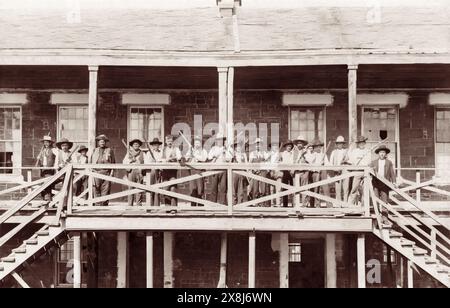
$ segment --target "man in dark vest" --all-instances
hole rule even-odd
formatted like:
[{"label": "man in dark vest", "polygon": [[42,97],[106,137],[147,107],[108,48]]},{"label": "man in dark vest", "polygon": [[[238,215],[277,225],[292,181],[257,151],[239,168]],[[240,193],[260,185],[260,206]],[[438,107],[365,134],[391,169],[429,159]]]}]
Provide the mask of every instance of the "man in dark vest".
[{"label": "man in dark vest", "polygon": [[[378,158],[370,163],[370,167],[372,168],[377,178],[372,181],[376,197],[380,198],[384,203],[388,203],[389,193],[389,188],[383,183],[377,179],[382,178],[392,183],[396,184],[396,174],[393,162],[386,157],[390,153],[390,149],[383,145],[374,150],[378,157]],[[381,207],[382,216],[383,224],[390,225],[388,218],[388,211],[383,207]]]},{"label": "man in dark vest", "polygon": [[[54,142],[50,136],[46,135],[41,141],[42,145],[42,148],[37,158],[37,166],[41,167],[41,177],[47,178],[53,176],[55,173],[54,166],[56,159],[57,150],[53,146]],[[52,197],[52,192],[53,186],[51,185],[41,193],[42,198],[46,201],[51,201]]]},{"label": "man in dark vest", "polygon": [[[107,147],[107,143],[110,140],[104,135],[100,135],[96,138],[97,146],[94,150],[91,156],[90,161],[91,164],[99,164],[97,165],[106,164],[112,164],[116,163],[114,153],[111,148]],[[111,186],[111,182],[103,179],[95,178],[94,183],[94,192],[95,197],[105,196],[110,194]],[[95,169],[92,171],[102,174],[102,175],[113,176],[115,170],[109,169]],[[109,202],[107,201],[96,204],[99,205],[107,206]]]},{"label": "man in dark vest", "polygon": [[[144,165],[144,153],[141,149],[143,142],[138,139],[133,139],[129,144],[130,148],[125,156],[123,160],[123,164],[138,165]],[[142,184],[143,182],[143,176],[142,169],[128,169],[127,172],[127,179],[131,182]],[[142,201],[143,197],[142,192],[137,194],[128,196],[128,206],[133,206],[135,200],[137,206],[142,205]]]}]

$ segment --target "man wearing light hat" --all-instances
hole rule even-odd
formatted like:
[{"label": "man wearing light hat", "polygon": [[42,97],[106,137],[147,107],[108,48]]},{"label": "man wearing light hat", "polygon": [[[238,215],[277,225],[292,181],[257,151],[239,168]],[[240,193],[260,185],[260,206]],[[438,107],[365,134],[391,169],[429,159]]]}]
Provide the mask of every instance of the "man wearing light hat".
[{"label": "man wearing light hat", "polygon": [[[162,152],[162,161],[171,163],[178,162],[182,159],[182,155],[180,149],[174,146],[174,139],[172,135],[166,136],[166,145]],[[177,169],[172,169],[170,170],[163,170],[162,175],[163,181],[169,181],[177,179]],[[177,198],[171,197],[165,197],[168,198],[171,206],[177,206],[178,201]],[[169,191],[175,192],[177,187],[176,185],[169,186]]]},{"label": "man wearing light hat", "polygon": [[[109,140],[107,136],[102,134],[96,137],[97,145],[92,154],[89,162],[92,164],[96,164],[100,165],[105,164],[115,164],[116,162],[114,153],[112,149],[106,145]],[[111,182],[103,179],[95,178],[94,181],[95,188],[94,191],[95,198],[109,195],[111,188]],[[113,176],[115,170],[109,169],[95,169],[92,171],[108,176]],[[110,203],[107,201],[96,204],[106,206]]]},{"label": "man wearing light hat", "polygon": [[[83,193],[83,191],[87,189],[88,185],[88,178],[87,176],[83,176],[82,178],[75,183],[74,184],[74,190],[75,196],[78,196]],[[88,151],[87,147],[83,145],[82,144],[78,150],[78,154],[79,154],[76,160],[76,163],[81,165],[86,164],[90,161],[87,155]]]},{"label": "man wearing light hat", "polygon": [[[186,158],[187,162],[192,163],[203,163],[207,161],[208,155],[207,150],[203,149],[202,142],[203,141],[201,136],[194,136],[194,142],[193,147],[190,148],[186,154],[185,158]],[[190,181],[189,185],[192,198],[193,197],[203,199],[204,195],[204,177],[196,180]],[[190,175],[199,174],[203,171],[196,169],[191,169],[190,171]],[[190,204],[193,206],[201,206],[203,205],[193,202]]]},{"label": "man wearing light hat", "polygon": [[[145,156],[144,160],[145,164],[160,163],[162,162],[162,154],[161,145],[163,144],[158,138],[154,138],[149,144],[149,148]],[[153,168],[146,171],[150,173],[150,182],[146,185],[152,185],[160,182],[161,178],[161,170]],[[152,200],[151,204],[154,206],[160,206],[160,196],[154,193],[150,193],[150,199]]]},{"label": "man wearing light hat", "polygon": [[[311,163],[312,166],[320,166],[329,165],[329,163],[326,152],[326,148],[324,151],[324,143],[316,139],[312,144],[314,153],[314,159]],[[313,184],[314,183],[328,179],[328,174],[326,170],[311,170],[311,176]],[[318,194],[320,192],[320,188],[322,188],[323,194],[327,197],[331,196],[330,195],[329,185],[327,184],[321,185],[323,186],[313,188],[312,191]],[[311,202],[310,206],[316,207],[320,207],[321,200],[319,199],[312,198],[310,202]]]},{"label": "man wearing light hat", "polygon": [[[144,153],[141,149],[143,142],[139,139],[134,139],[129,142],[130,149],[129,147],[128,152],[125,156],[123,160],[123,164],[136,165],[140,165],[144,164]],[[127,179],[131,182],[142,184],[143,182],[143,175],[141,169],[128,169],[127,172]],[[143,193],[136,193],[138,194],[128,196],[128,206],[133,206],[135,201],[138,206],[142,205]]]},{"label": "man wearing light hat", "polygon": [[[249,155],[249,163],[262,163],[266,162],[270,158],[269,154],[261,149],[262,140],[257,137],[252,145],[253,149]],[[252,200],[269,194],[270,192],[269,187],[266,183],[254,180],[253,180],[251,184],[251,192]],[[252,172],[262,177],[266,178],[268,174],[268,170],[255,170]],[[265,205],[270,205],[270,202],[266,202]]]},{"label": "man wearing light hat", "polygon": [[[218,133],[215,139],[215,145],[211,149],[208,155],[208,161],[215,163],[224,163],[231,162],[234,156],[233,152],[225,146],[226,137],[222,133]],[[212,177],[212,201],[222,204],[227,204],[227,172],[222,172],[213,176]]]},{"label": "man wearing light hat", "polygon": [[[300,135],[294,142],[295,146],[297,150],[295,161],[295,163],[305,165],[313,163],[314,156],[309,157],[307,149],[308,145],[308,142],[304,136]],[[298,170],[294,172],[299,175],[299,181],[298,185],[304,186],[309,184],[310,172],[307,170]],[[301,201],[303,206],[307,206],[309,202],[309,196],[301,195]],[[294,181],[295,181],[295,176],[293,177]]]},{"label": "man wearing light hat", "polygon": [[[370,152],[366,147],[366,141],[369,139],[363,136],[359,136],[355,142],[357,147],[355,149],[349,150],[348,157],[348,164],[355,166],[366,167],[370,165],[371,161]],[[360,186],[363,180],[363,176],[353,176],[352,186],[348,202],[353,205],[357,205],[358,201],[358,193],[361,197],[363,192]]]},{"label": "man wearing light hat", "polygon": [[71,162],[72,153],[69,151],[71,150],[73,146],[73,142],[70,141],[66,138],[62,138],[61,140],[56,143],[56,146],[59,150],[57,156],[56,154],[56,159],[54,165],[55,169],[59,170],[61,169],[69,163]]},{"label": "man wearing light hat", "polygon": [[[335,167],[343,166],[345,161],[349,150],[344,148],[346,143],[344,136],[338,136],[335,142],[336,148],[332,152],[330,156],[330,164]],[[335,182],[335,187],[336,199],[342,201],[347,202],[348,198],[349,190],[349,179],[347,178],[340,181]],[[338,171],[334,171],[334,176],[339,176],[342,172]]]},{"label": "man wearing light hat", "polygon": [[[370,166],[373,170],[376,176],[372,181],[373,186],[376,197],[380,198],[384,203],[388,203],[389,193],[389,188],[382,182],[377,178],[383,178],[390,182],[395,184],[396,180],[396,174],[392,160],[387,159],[387,155],[392,151],[384,145],[379,146],[375,151],[379,158],[371,162]],[[380,208],[382,214],[383,224],[390,224],[388,217],[388,211],[382,206]]]},{"label": "man wearing light hat", "polygon": [[[56,159],[56,156],[58,153],[57,149],[53,148],[54,141],[48,134],[41,139],[42,147],[40,152],[37,158],[36,166],[43,168],[41,171],[41,177],[45,178],[53,176],[55,173],[54,167]],[[44,190],[41,194],[42,198],[46,201],[51,201],[52,197],[52,193],[53,186],[49,186],[48,188]],[[48,168],[50,169],[43,169]]]}]

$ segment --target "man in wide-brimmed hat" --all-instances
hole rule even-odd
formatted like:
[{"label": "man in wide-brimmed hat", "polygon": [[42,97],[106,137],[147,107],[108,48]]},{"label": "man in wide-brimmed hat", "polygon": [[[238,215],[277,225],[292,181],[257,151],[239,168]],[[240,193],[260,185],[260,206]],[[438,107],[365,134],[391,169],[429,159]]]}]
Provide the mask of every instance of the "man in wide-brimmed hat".
[{"label": "man in wide-brimmed hat", "polygon": [[[107,144],[109,141],[108,137],[103,134],[96,137],[97,145],[92,154],[89,162],[92,164],[102,165],[103,164],[115,164],[116,162],[114,152]],[[94,183],[95,187],[94,194],[96,198],[109,195],[111,188],[111,182],[103,179],[95,178]],[[95,169],[92,171],[108,176],[114,176],[114,170],[110,169]],[[106,206],[110,203],[107,201],[96,204]]]},{"label": "man in wide-brimmed hat", "polygon": [[[45,177],[44,178],[53,176],[55,173],[54,167],[56,159],[56,156],[58,153],[57,149],[53,147],[54,141],[48,134],[41,139],[42,147],[40,152],[37,158],[36,166],[41,167],[41,177]],[[53,186],[49,186],[48,188],[44,190],[41,194],[42,198],[46,201],[51,201],[52,197],[52,192]]]},{"label": "man in wide-brimmed hat", "polygon": [[[234,156],[233,151],[225,145],[226,137],[220,133],[215,136],[215,144],[209,152],[208,157],[208,162],[218,163],[222,163],[231,162]],[[227,204],[227,172],[223,172],[212,176],[212,194],[211,192],[213,202],[217,202],[221,204]]]},{"label": "man in wide-brimmed hat", "polygon": [[[136,165],[144,165],[144,153],[141,149],[143,142],[139,139],[134,139],[129,142],[129,146],[128,151],[123,160],[123,164]],[[141,184],[143,183],[143,169],[127,169],[127,177],[130,182]],[[133,206],[135,202],[138,206],[142,205],[143,193],[136,193],[138,194],[128,196],[128,206]],[[132,189],[132,187],[129,188]]]},{"label": "man in wide-brimmed hat", "polygon": [[[247,188],[249,184],[247,177],[241,175],[235,174],[237,175],[233,175],[233,200],[234,204],[237,204],[248,201],[248,190]],[[238,163],[244,164],[248,163],[248,159],[247,154],[245,150],[246,144],[245,140],[241,140],[234,143],[233,148],[233,162]]]},{"label": "man in wide-brimmed hat", "polygon": [[[162,161],[171,163],[180,162],[182,158],[182,155],[180,149],[174,145],[174,138],[171,134],[165,138],[166,145],[162,152]],[[167,181],[176,180],[178,172],[175,168],[170,170],[162,170],[162,177],[163,181]],[[172,206],[177,206],[178,202],[177,198],[171,197],[167,197],[163,199],[165,199],[166,205],[168,202]],[[176,193],[177,185],[169,185],[169,190]]]},{"label": "man in wide-brimmed hat", "polygon": [[[371,155],[370,151],[366,147],[368,138],[359,135],[355,141],[356,147],[355,149],[349,150],[348,157],[348,162],[350,165],[363,167],[368,166],[371,162]],[[357,176],[353,177],[351,190],[348,202],[353,205],[357,205],[359,201],[358,194],[361,198],[363,192],[360,186],[363,180],[363,176]]]},{"label": "man in wide-brimmed hat", "polygon": [[[185,158],[188,163],[204,163],[208,160],[208,155],[207,151],[203,147],[203,140],[201,136],[194,136],[194,140],[193,144],[186,153]],[[191,196],[196,198],[203,199],[204,195],[204,186],[205,188],[204,178],[200,178],[189,182],[190,194]],[[200,174],[203,170],[195,169],[190,169],[190,175]],[[203,206],[199,203],[193,202],[192,201],[191,206]]]},{"label": "man in wide-brimmed hat", "polygon": [[[345,149],[346,142],[344,136],[338,136],[335,141],[335,148],[332,152],[330,156],[330,162],[331,166],[338,167],[344,165],[349,149]],[[349,190],[349,179],[347,178],[340,181],[335,182],[336,199],[342,201],[347,202],[348,198]],[[333,171],[334,176],[339,176],[343,172],[339,171]]]},{"label": "man in wide-brimmed hat", "polygon": [[[160,163],[162,162],[162,154],[161,145],[164,143],[158,139],[160,138],[154,137],[148,144],[148,150],[145,154],[144,159],[145,164],[149,164]],[[161,182],[161,170],[156,168],[152,168],[145,171],[146,177],[146,181],[145,179],[147,185],[153,185]],[[149,193],[151,206],[160,206],[160,198],[159,194]]]},{"label": "man in wide-brimmed hat", "polygon": [[[249,155],[249,163],[263,163],[267,162],[270,157],[268,153],[262,149],[262,142],[261,138],[256,138],[251,146],[252,150]],[[267,183],[255,180],[252,180],[251,187],[251,195],[252,199],[256,199],[260,197],[268,195],[270,192],[269,187]],[[253,173],[262,177],[267,177],[269,170],[253,170]],[[263,205],[267,206],[270,205],[270,202],[265,202]]]},{"label": "man in wide-brimmed hat", "polygon": [[[370,165],[374,172],[376,177],[372,181],[374,189],[375,196],[381,199],[384,203],[388,203],[390,189],[381,181],[377,178],[382,178],[387,180],[395,185],[396,181],[396,174],[393,162],[386,157],[391,151],[387,146],[382,145],[376,149],[375,152],[378,156],[377,159],[372,161]],[[390,224],[388,217],[388,211],[384,208],[386,207],[380,206],[384,224]]]},{"label": "man in wide-brimmed hat", "polygon": [[56,145],[57,149],[59,149],[58,154],[57,154],[54,166],[57,169],[61,169],[68,164],[72,162],[72,154],[70,150],[73,148],[73,142],[69,141],[67,138],[63,138],[57,142]]}]

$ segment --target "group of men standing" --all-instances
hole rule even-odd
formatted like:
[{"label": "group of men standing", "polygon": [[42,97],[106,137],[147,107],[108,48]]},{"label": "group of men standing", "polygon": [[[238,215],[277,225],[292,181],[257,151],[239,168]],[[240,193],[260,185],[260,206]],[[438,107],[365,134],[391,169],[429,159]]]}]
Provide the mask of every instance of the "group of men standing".
[{"label": "group of men standing", "polygon": [[[162,170],[148,170],[132,167],[151,163],[174,162],[193,163],[264,163],[286,165],[299,165],[298,170],[284,170],[276,168],[271,170],[255,170],[251,172],[261,177],[291,185],[303,186],[325,180],[330,176],[340,175],[343,171],[327,171],[323,168],[314,167],[329,166],[335,167],[348,165],[358,167],[371,166],[377,175],[385,178],[391,182],[395,182],[395,173],[392,162],[385,158],[390,151],[387,147],[381,146],[374,151],[380,156],[376,161],[371,161],[371,149],[367,149],[367,138],[360,136],[350,146],[341,135],[334,142],[334,147],[329,157],[327,155],[331,142],[325,147],[323,142],[316,140],[309,142],[301,136],[294,140],[288,140],[284,144],[276,143],[268,145],[267,149],[263,149],[264,142],[257,137],[253,142],[239,142],[229,145],[225,137],[219,134],[215,138],[215,145],[208,151],[203,148],[203,141],[201,137],[195,136],[193,145],[189,144],[189,148],[184,156],[174,142],[174,136],[165,137],[165,145],[157,138],[146,144],[140,139],[131,140],[127,146],[127,152],[123,160],[124,164],[131,165],[127,172],[127,179],[131,182],[143,184],[145,178],[149,179],[148,185],[175,180],[178,174],[177,168]],[[97,145],[88,158],[88,149],[84,146],[77,148],[78,155],[73,158],[73,142],[63,139],[55,143],[48,135],[42,139],[42,149],[38,157],[38,163],[42,168],[41,177],[49,177],[55,174],[55,170],[63,168],[68,163],[85,164],[89,163],[99,165],[116,163],[114,152],[108,145],[109,140],[104,134],[96,137]],[[233,203],[240,203],[270,195],[275,186],[241,175],[233,175]],[[335,182],[335,198],[349,204],[357,204],[361,191],[362,176],[356,176]],[[211,201],[223,204],[227,204],[227,172],[222,172],[211,177]],[[193,198],[205,199],[205,178],[198,178],[190,182],[190,193]],[[94,192],[96,197],[109,195],[111,190],[111,182],[96,177],[94,181]],[[177,198],[172,196],[162,200],[158,194],[151,193],[150,196],[152,205],[158,205],[162,202],[172,206],[177,206]],[[320,200],[302,194],[301,205],[305,207],[322,207]],[[387,201],[386,189],[378,182],[374,181],[375,192],[383,201]],[[139,193],[128,197],[128,205],[142,205],[143,194]],[[310,190],[315,193],[322,191],[323,195],[330,197],[330,188],[328,183]],[[83,178],[76,183],[75,192],[79,195],[87,186],[87,178]],[[105,169],[100,166],[92,171],[108,176],[114,176],[114,169]],[[51,200],[51,186],[41,194],[46,201]],[[190,168],[190,174],[200,174],[202,170]],[[285,196],[282,203],[286,208],[289,203],[289,197]],[[175,193],[176,184],[165,188]],[[271,202],[266,202],[260,205],[270,206]],[[192,206],[201,205],[193,201]],[[101,203],[101,205],[108,205],[107,201]]]}]

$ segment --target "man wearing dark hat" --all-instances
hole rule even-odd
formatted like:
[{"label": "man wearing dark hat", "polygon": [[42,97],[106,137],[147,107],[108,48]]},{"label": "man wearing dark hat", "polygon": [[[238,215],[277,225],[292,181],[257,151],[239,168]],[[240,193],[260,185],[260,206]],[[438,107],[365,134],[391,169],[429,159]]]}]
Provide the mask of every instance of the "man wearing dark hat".
[{"label": "man wearing dark hat", "polygon": [[[75,183],[74,184],[74,190],[75,196],[79,196],[80,195],[87,189],[88,185],[88,178],[87,176],[83,176],[82,178]],[[82,165],[86,164],[90,161],[87,155],[88,149],[86,146],[82,145],[78,150],[78,154],[79,154],[76,160],[76,164]]]},{"label": "man wearing dark hat", "polygon": [[[144,158],[145,164],[162,163],[162,152],[161,147],[162,143],[158,138],[154,138],[149,144],[149,149]],[[149,179],[149,183],[146,185],[151,185],[159,183],[161,180],[161,171],[155,168],[151,168],[153,169],[146,171],[150,173]],[[151,204],[154,206],[160,206],[160,199],[159,195],[154,193],[150,193],[150,199],[152,200]]]},{"label": "man wearing dark hat", "polygon": [[[234,204],[244,203],[248,201],[248,190],[247,188],[249,184],[246,176],[238,175],[233,175],[233,200]],[[234,154],[233,163],[240,163],[244,164],[249,162],[245,150],[245,146],[244,142],[235,142],[233,154]]]},{"label": "man wearing dark hat", "polygon": [[[366,148],[366,144],[367,138],[363,136],[359,136],[355,142],[356,144],[356,148],[349,151],[348,156],[348,161],[349,165],[365,167],[363,166],[369,166],[371,162],[371,155],[370,151]],[[353,205],[357,205],[358,201],[358,193],[361,197],[363,192],[360,186],[363,180],[363,176],[355,176],[353,178],[351,190],[348,202]]]},{"label": "man wearing dark hat", "polygon": [[[294,153],[293,149],[294,147],[294,143],[290,140],[286,141],[283,146],[284,150],[281,155],[281,162],[284,164],[294,164]],[[292,174],[290,170],[283,170],[283,172],[282,183],[290,185],[293,185],[293,179]],[[288,207],[289,196],[284,196],[283,199],[283,207]]]},{"label": "man wearing dark hat", "polygon": [[[295,157],[295,164],[308,165],[312,163],[308,157],[308,153],[307,148],[308,142],[304,136],[300,135],[294,141],[294,145],[297,150]],[[309,185],[310,174],[309,170],[298,170],[294,172],[294,182],[295,180],[295,174],[299,175],[298,180],[299,178],[300,183],[296,183],[301,186]],[[309,196],[301,195],[301,201],[303,206],[308,206],[309,202]]]},{"label": "man wearing dark hat", "polygon": [[[180,149],[174,145],[174,139],[172,135],[168,135],[170,136],[166,136],[166,145],[162,152],[162,161],[171,163],[178,162],[182,159],[182,155]],[[167,181],[176,180],[178,171],[175,169],[170,170],[163,170],[162,175],[163,181]],[[177,198],[171,197],[166,197],[169,201],[171,206],[177,206],[178,201]],[[169,191],[175,192],[177,187],[175,184],[169,187]]]},{"label": "man wearing dark hat", "polygon": [[[103,164],[115,164],[116,162],[114,153],[112,149],[106,145],[109,140],[105,135],[100,135],[96,138],[97,146],[94,150],[91,156],[90,161],[91,164],[96,164],[100,165]],[[96,197],[106,196],[110,194],[111,186],[111,182],[103,179],[95,178],[94,182],[95,188],[94,192]],[[95,169],[92,171],[108,176],[113,176],[114,172],[112,169]],[[110,203],[107,201],[96,204],[102,206],[106,206]]]},{"label": "man wearing dark hat", "polygon": [[[203,149],[201,136],[194,136],[194,142],[193,146],[189,149],[185,156],[187,162],[192,163],[203,163],[207,161],[208,155],[207,150]],[[191,196],[196,198],[203,199],[204,195],[204,178],[200,178],[189,182],[190,192]],[[190,171],[190,175],[199,174],[203,171],[196,169],[191,169]],[[190,204],[193,206],[201,206],[203,205],[193,202]]]},{"label": "man wearing dark hat", "polygon": [[[123,164],[136,165],[144,165],[144,152],[140,150],[143,143],[140,139],[134,139],[129,142],[129,147],[128,152],[125,156],[123,160]],[[127,172],[127,179],[131,182],[142,184],[143,182],[143,178],[142,169],[128,169]],[[128,206],[133,206],[135,201],[138,206],[142,205],[142,193],[136,193],[138,194],[128,196]]]},{"label": "man wearing dark hat", "polygon": [[[252,150],[249,155],[249,163],[263,163],[268,161],[269,157],[268,153],[261,149],[262,141],[260,138],[256,138],[255,142],[252,145]],[[268,195],[270,193],[269,186],[265,183],[260,181],[252,180],[251,187],[251,195],[253,200],[260,197]],[[262,177],[267,177],[268,173],[268,170],[255,170],[252,172]],[[270,202],[265,202],[264,205],[270,205]]]},{"label": "man wearing dark hat", "polygon": [[72,153],[69,151],[71,150],[73,146],[73,142],[70,141],[66,138],[62,138],[61,140],[56,143],[56,146],[59,150],[57,155],[56,156],[54,167],[59,170],[63,168],[65,166],[72,161]]},{"label": "man wearing dark hat", "polygon": [[[390,153],[390,149],[383,145],[374,150],[378,157],[378,158],[371,162],[370,166],[373,170],[376,176],[372,181],[373,186],[376,197],[380,198],[384,203],[388,203],[389,192],[389,188],[382,182],[377,178],[382,178],[387,180],[395,185],[396,181],[396,174],[393,162],[386,157]],[[388,217],[388,212],[385,207],[381,206],[381,210],[384,224],[390,224]]]},{"label": "man wearing dark hat", "polygon": [[[55,173],[54,167],[56,159],[56,156],[58,153],[57,149],[53,148],[54,141],[49,135],[45,135],[41,141],[42,146],[41,150],[38,156],[36,165],[42,168],[41,171],[41,177],[45,178],[53,176]],[[41,193],[42,198],[46,201],[51,201],[52,197],[52,192],[53,186],[51,185]]]}]

